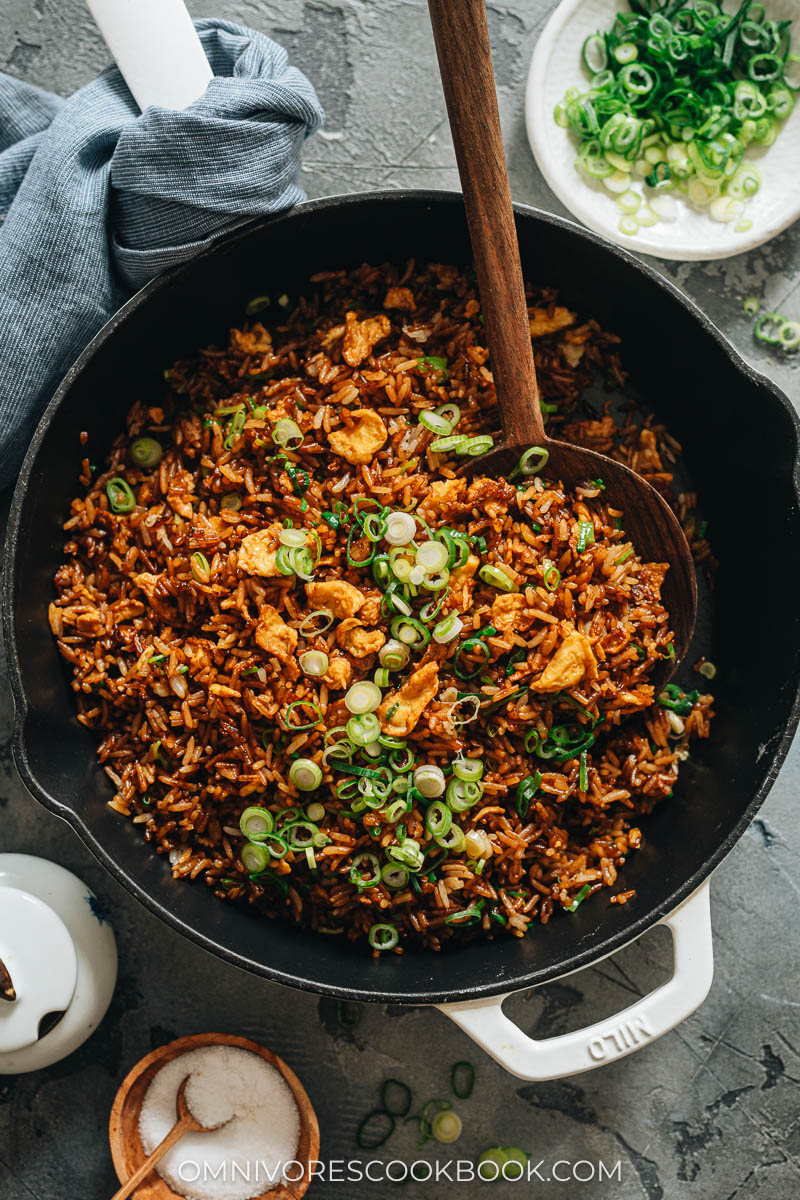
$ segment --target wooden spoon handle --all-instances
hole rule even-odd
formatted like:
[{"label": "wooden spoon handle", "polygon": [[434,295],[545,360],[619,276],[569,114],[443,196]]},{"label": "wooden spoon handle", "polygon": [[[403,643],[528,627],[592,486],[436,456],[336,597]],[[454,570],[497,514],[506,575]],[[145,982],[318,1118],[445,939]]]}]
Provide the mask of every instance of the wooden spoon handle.
[{"label": "wooden spoon handle", "polygon": [[180,1139],[186,1132],[193,1128],[195,1124],[191,1114],[179,1119],[161,1142],[138,1169],[114,1195],[111,1200],[126,1200],[152,1171],[155,1166],[161,1159]]},{"label": "wooden spoon handle", "polygon": [[463,191],[497,394],[507,445],[541,444],[545,437],[534,364],[520,258],[500,124],[484,0],[429,0],[429,8],[447,107]]}]

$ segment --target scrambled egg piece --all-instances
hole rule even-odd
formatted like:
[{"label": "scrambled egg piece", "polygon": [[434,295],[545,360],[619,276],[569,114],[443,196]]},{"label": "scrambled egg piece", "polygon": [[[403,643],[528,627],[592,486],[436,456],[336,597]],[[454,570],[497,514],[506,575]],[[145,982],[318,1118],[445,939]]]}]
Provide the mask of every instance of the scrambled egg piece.
[{"label": "scrambled egg piece", "polygon": [[381,595],[368,597],[359,613],[361,623],[368,625],[373,625],[379,623],[380,617]]},{"label": "scrambled egg piece", "polygon": [[280,545],[279,534],[282,527],[280,523],[274,523],[267,528],[248,535],[242,540],[238,550],[238,565],[242,571],[267,578],[282,576],[275,559]]},{"label": "scrambled egg piece", "polygon": [[452,590],[460,590],[467,582],[473,578],[480,564],[480,560],[477,555],[470,554],[463,565],[451,571],[449,583]]},{"label": "scrambled egg piece", "polygon": [[291,655],[297,646],[298,636],[297,631],[285,623],[279,613],[272,605],[267,604],[260,607],[259,618],[255,633],[255,639],[258,645],[266,652],[285,662]]},{"label": "scrambled egg piece", "polygon": [[386,442],[388,435],[384,422],[376,412],[366,409],[353,411],[354,422],[351,426],[328,433],[328,440],[332,450],[352,464],[357,465],[369,463],[377,452]]},{"label": "scrambled egg piece", "polygon": [[321,678],[331,690],[340,690],[346,687],[349,683],[351,676],[351,666],[347,659],[343,656],[334,656],[329,661],[329,666],[327,671]]},{"label": "scrambled egg piece", "polygon": [[518,593],[501,594],[492,602],[490,623],[503,632],[509,633],[518,628],[524,610],[528,607],[526,597]]},{"label": "scrambled egg piece", "polygon": [[194,481],[188,470],[180,469],[175,472],[170,480],[167,496],[167,501],[174,512],[183,517],[189,519],[193,518],[193,511],[191,503],[191,495],[194,489]]},{"label": "scrambled egg piece", "polygon": [[379,718],[386,723],[384,732],[393,737],[405,737],[414,729],[426,707],[435,696],[438,689],[438,676],[439,664],[432,660],[422,666],[412,673],[400,689],[386,698],[378,710]]},{"label": "scrambled egg piece", "polygon": [[366,598],[358,588],[346,581],[337,579],[306,584],[306,593],[310,603],[314,609],[328,608],[338,620],[355,616],[364,603]]},{"label": "scrambled egg piece", "polygon": [[395,286],[388,289],[384,302],[384,307],[388,309],[395,309],[412,312],[415,311],[416,306],[413,294],[409,288]]},{"label": "scrambled egg piece", "polygon": [[340,625],[336,634],[336,640],[340,647],[355,657],[360,658],[372,653],[376,653],[382,647],[386,640],[385,635],[381,630],[372,630],[365,628],[362,622],[356,618],[349,618]]},{"label": "scrambled egg piece", "polygon": [[345,317],[345,330],[343,342],[343,357],[349,366],[358,367],[370,353],[376,344],[390,333],[391,325],[389,318],[383,314],[358,321],[356,312],[348,311]]},{"label": "scrambled egg piece", "polygon": [[447,515],[446,506],[452,503],[462,503],[466,493],[466,480],[459,478],[433,481],[427,493],[419,507],[419,512],[426,517],[436,515]]},{"label": "scrambled egg piece", "polygon": [[530,333],[533,338],[540,337],[557,331],[573,324],[576,318],[574,313],[561,306],[556,306],[551,314],[545,309],[534,308],[529,316]]},{"label": "scrambled egg piece", "polygon": [[534,690],[542,692],[556,692],[574,687],[585,678],[594,679],[597,675],[597,665],[590,640],[586,635],[575,631],[568,635],[546,667],[539,681],[531,685]]},{"label": "scrambled egg piece", "polygon": [[233,348],[247,354],[264,354],[272,349],[272,339],[268,330],[260,323],[255,323],[249,331],[244,331],[236,329],[231,329],[231,343]]}]

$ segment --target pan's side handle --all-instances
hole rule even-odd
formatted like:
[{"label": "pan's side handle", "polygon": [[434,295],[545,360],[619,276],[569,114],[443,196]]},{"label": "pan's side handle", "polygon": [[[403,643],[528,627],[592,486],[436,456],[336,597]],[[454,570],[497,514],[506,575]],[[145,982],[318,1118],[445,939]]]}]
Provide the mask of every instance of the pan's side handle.
[{"label": "pan's side handle", "polygon": [[86,0],[89,9],[116,63],[140,109],[153,105],[174,109],[184,109],[203,94],[213,76],[212,71],[183,0]]},{"label": "pan's side handle", "polygon": [[584,1072],[629,1054],[674,1028],[699,1007],[709,991],[713,975],[713,955],[708,880],[700,888],[662,922],[670,930],[673,939],[674,971],[669,981],[616,1015],[585,1028],[556,1037],[538,1041],[529,1037],[503,1013],[502,1006],[508,995],[481,1000],[444,1004],[438,1007],[511,1074],[523,1079],[537,1081],[553,1079]]}]

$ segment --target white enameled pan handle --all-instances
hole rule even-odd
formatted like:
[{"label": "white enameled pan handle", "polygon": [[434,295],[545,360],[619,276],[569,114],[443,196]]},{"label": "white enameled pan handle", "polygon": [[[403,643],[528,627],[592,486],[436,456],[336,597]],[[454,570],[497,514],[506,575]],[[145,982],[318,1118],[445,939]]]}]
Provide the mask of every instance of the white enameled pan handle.
[{"label": "white enameled pan handle", "polygon": [[179,110],[185,108],[202,95],[213,76],[210,66],[183,0],[86,0],[89,9],[116,63],[140,109],[153,105]]},{"label": "white enameled pan handle", "polygon": [[440,1010],[462,1028],[473,1040],[510,1073],[525,1080],[542,1081],[578,1074],[628,1055],[674,1028],[698,1008],[708,993],[713,978],[713,953],[708,880],[662,922],[672,933],[675,971],[669,981],[616,1015],[585,1028],[556,1037],[538,1041],[529,1037],[503,1013],[502,1006],[508,995],[440,1005]]}]

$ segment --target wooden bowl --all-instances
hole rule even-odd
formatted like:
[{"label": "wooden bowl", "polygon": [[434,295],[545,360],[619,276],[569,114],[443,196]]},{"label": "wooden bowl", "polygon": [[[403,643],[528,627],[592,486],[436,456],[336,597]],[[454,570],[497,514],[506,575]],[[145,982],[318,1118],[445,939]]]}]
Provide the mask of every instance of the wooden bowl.
[{"label": "wooden bowl", "polygon": [[[305,1165],[302,1178],[277,1184],[253,1200],[300,1200],[307,1190],[310,1182],[309,1163],[319,1158],[319,1128],[317,1118],[308,1096],[296,1075],[281,1059],[262,1045],[240,1036],[218,1033],[205,1033],[180,1038],[153,1051],[138,1062],[128,1074],[117,1092],[111,1111],[109,1126],[109,1140],[113,1163],[120,1183],[125,1183],[147,1158],[139,1134],[139,1117],[144,1097],[155,1074],[166,1063],[189,1051],[211,1045],[222,1045],[240,1048],[258,1055],[280,1072],[292,1092],[299,1112],[300,1130],[298,1145],[295,1155],[297,1161]],[[177,1193],[154,1171],[139,1186],[134,1193],[136,1200],[185,1200],[181,1193]]]}]

